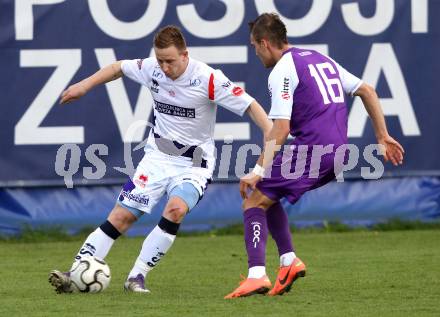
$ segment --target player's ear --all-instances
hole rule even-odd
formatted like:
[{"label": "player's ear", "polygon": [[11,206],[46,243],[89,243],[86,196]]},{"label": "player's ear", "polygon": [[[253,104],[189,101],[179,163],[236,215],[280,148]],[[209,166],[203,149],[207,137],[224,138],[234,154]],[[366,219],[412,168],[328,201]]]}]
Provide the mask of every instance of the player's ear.
[{"label": "player's ear", "polygon": [[185,58],[188,58],[188,50],[186,49],[181,51],[181,55]]}]

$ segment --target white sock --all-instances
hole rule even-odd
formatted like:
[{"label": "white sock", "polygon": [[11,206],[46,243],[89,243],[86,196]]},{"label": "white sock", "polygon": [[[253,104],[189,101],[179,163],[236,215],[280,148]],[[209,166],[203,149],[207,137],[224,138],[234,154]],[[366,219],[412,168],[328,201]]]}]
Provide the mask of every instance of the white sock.
[{"label": "white sock", "polygon": [[266,271],[265,266],[256,266],[249,268],[248,277],[249,278],[260,278],[266,275]]},{"label": "white sock", "polygon": [[76,255],[74,263],[72,265],[72,269],[76,262],[80,260],[84,256],[94,256],[101,259],[105,258],[110,250],[115,240],[110,237],[106,234],[98,227],[98,228],[89,235],[80,249],[77,255]]},{"label": "white sock", "polygon": [[140,253],[130,273],[129,272],[129,277],[134,277],[141,273],[144,276],[156,266],[160,260],[166,253],[169,249],[175,240],[176,236],[165,232],[157,226],[156,226],[145,239]]},{"label": "white sock", "polygon": [[280,266],[287,266],[291,265],[296,257],[296,254],[293,252],[287,252],[289,253],[285,253],[280,256]]}]

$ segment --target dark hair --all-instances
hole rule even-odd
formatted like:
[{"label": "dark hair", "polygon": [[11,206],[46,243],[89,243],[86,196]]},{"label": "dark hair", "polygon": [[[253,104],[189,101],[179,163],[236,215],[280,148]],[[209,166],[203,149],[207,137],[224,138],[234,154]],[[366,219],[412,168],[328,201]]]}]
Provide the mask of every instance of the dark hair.
[{"label": "dark hair", "polygon": [[250,28],[250,32],[255,40],[259,42],[264,38],[268,40],[271,43],[275,45],[280,49],[284,44],[288,44],[287,37],[287,30],[285,25],[277,14],[273,13],[263,13],[254,20],[248,23]]},{"label": "dark hair", "polygon": [[186,50],[186,42],[184,37],[179,27],[173,25],[169,25],[162,28],[155,34],[153,43],[156,48],[162,49],[167,48],[174,45],[179,51]]}]

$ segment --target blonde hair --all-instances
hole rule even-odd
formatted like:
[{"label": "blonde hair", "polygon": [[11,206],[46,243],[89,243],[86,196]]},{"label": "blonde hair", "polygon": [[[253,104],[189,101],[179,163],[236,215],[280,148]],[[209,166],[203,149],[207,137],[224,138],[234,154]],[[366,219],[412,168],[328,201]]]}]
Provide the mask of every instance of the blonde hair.
[{"label": "blonde hair", "polygon": [[179,51],[186,50],[186,42],[184,37],[180,29],[176,26],[172,25],[169,25],[162,28],[158,31],[154,37],[154,42],[153,40],[154,47],[161,49],[167,48],[174,45]]}]

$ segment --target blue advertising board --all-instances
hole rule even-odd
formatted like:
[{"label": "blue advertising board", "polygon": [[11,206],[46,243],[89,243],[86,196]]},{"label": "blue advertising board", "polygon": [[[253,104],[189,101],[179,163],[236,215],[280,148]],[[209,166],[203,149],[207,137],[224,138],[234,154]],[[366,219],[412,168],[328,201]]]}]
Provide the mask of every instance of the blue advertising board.
[{"label": "blue advertising board", "polygon": [[[191,56],[222,70],[231,80],[240,84],[268,110],[270,106],[267,85],[268,70],[263,67],[250,46],[247,22],[263,12],[278,12],[287,25],[289,40],[293,45],[312,48],[328,54],[347,69],[376,88],[382,104],[390,134],[399,140],[406,149],[405,164],[397,168],[386,165],[385,176],[440,175],[440,145],[438,127],[440,112],[437,102],[439,86],[436,76],[440,71],[440,22],[434,15],[440,11],[440,2],[424,0],[310,0],[306,1],[270,0],[175,1],[59,0],[1,0],[0,5],[0,70],[1,113],[0,120],[0,186],[64,185],[66,170],[72,176],[74,184],[99,184],[120,183],[128,177],[130,160],[136,166],[142,155],[142,149],[133,150],[147,135],[148,129],[139,129],[128,137],[126,133],[132,123],[150,118],[152,100],[148,90],[124,78],[95,89],[79,101],[63,106],[58,105],[60,93],[69,85],[93,73],[100,68],[117,60],[151,56],[154,32],[166,24],[179,25],[185,35]],[[244,144],[261,144],[261,134],[246,116],[242,118],[219,108],[215,137],[219,156],[226,151],[232,153],[230,163],[217,167],[214,177],[219,180],[234,180],[254,163],[258,154],[247,150]],[[363,158],[365,146],[376,142],[371,124],[359,98],[349,99],[349,141],[358,147],[361,159],[347,176],[359,176],[363,167],[371,167]],[[55,165],[57,158],[66,164]]]}]

